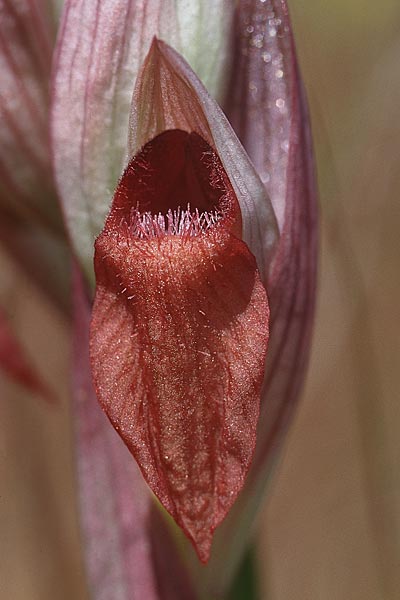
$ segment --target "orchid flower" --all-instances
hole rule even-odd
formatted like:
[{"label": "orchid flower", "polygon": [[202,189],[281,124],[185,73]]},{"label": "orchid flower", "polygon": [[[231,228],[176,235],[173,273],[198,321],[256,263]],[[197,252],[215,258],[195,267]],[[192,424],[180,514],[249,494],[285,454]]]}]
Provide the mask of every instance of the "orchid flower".
[{"label": "orchid flower", "polygon": [[[308,117],[285,0],[147,1],[105,0],[95,6],[90,0],[65,0],[53,63],[51,122],[53,172],[75,261],[74,288],[75,339],[74,380],[78,469],[82,526],[86,542],[88,574],[93,598],[131,598],[134,589],[147,598],[186,597],[225,593],[246,546],[280,444],[299,394],[307,362],[315,292],[316,234],[315,188]],[[196,562],[190,554],[185,566],[175,547],[176,530],[155,504],[141,476],[192,543],[201,562],[209,564],[198,579]],[[168,575],[160,565],[160,551],[182,584],[180,592],[167,588]],[[95,394],[111,425],[94,402]]]}]

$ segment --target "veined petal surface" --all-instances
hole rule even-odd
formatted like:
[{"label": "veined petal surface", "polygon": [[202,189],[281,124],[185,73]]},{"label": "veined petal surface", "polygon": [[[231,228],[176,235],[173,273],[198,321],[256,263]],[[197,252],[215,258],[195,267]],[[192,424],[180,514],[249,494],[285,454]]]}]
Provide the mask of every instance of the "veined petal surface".
[{"label": "veined petal surface", "polygon": [[273,438],[265,435],[268,429],[273,437],[286,422],[304,376],[309,350],[312,319],[314,313],[317,245],[317,210],[315,176],[309,118],[306,100],[297,62],[286,2],[282,0],[268,0],[262,3],[251,0],[243,0],[239,3],[236,76],[233,81],[227,111],[235,128],[264,180],[279,223],[280,236],[268,274],[267,283],[271,307],[271,336],[274,346],[270,351],[263,396],[263,420],[260,427],[257,461],[263,462]]},{"label": "veined petal surface", "polygon": [[[179,44],[172,44],[185,58],[211,95],[218,101],[222,100],[230,73],[230,67],[232,60],[232,29],[235,4],[229,0],[175,0],[175,10],[177,18]],[[168,38],[160,36],[168,43],[172,43]]]}]

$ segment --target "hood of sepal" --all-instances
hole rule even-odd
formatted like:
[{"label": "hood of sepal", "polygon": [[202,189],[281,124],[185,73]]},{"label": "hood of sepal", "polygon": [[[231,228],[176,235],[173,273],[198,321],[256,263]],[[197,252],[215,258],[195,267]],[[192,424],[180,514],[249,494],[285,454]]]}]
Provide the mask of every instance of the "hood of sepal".
[{"label": "hood of sepal", "polygon": [[168,45],[161,41],[154,39],[138,78],[132,102],[129,131],[129,152],[132,156],[148,141],[166,129],[178,128],[190,132],[195,131],[204,138],[217,152],[235,191],[240,207],[242,222],[242,237],[255,257],[264,285],[267,281],[267,274],[278,237],[278,229],[273,208],[265,188],[250,159],[220,107],[210,95],[184,58]]},{"label": "hood of sepal", "polygon": [[[228,72],[226,65],[230,37],[227,32],[234,10],[234,5],[226,0],[193,2],[183,11],[184,2],[169,0],[151,0],[144,2],[117,0],[105,0],[94,7],[92,0],[67,0],[64,5],[54,65],[53,88],[52,131],[54,163],[57,185],[61,199],[67,227],[78,258],[88,278],[93,282],[93,242],[103,226],[118,179],[129,158],[127,152],[127,131],[133,89],[139,69],[147,53],[154,35],[160,36],[182,52],[190,54],[190,59],[213,88],[213,93],[221,95],[224,78],[214,75]],[[209,11],[213,10],[213,21],[209,23]]]}]

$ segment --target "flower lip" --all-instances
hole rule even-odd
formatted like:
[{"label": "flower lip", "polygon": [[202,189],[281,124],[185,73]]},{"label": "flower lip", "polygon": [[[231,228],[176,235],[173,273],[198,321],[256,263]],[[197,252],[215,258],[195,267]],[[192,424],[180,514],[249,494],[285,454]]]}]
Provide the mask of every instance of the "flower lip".
[{"label": "flower lip", "polygon": [[136,459],[146,480],[156,495],[193,543],[201,561],[208,560],[214,530],[225,517],[242,487],[255,447],[259,403],[269,332],[269,313],[267,296],[258,271],[255,258],[241,237],[241,215],[238,201],[217,153],[196,133],[168,130],[147,143],[130,162],[117,187],[110,214],[95,244],[96,295],[92,315],[90,349],[93,379],[100,404]]},{"label": "flower lip", "polygon": [[130,162],[122,177],[114,199],[113,210],[108,219],[108,225],[115,229],[120,227],[122,217],[127,224],[132,238],[145,239],[175,235],[185,238],[206,233],[211,227],[223,226],[239,237],[241,233],[241,220],[240,209],[234,191],[217,154],[201,136],[194,132],[190,133],[177,129],[165,131],[146,144],[139,153]]}]

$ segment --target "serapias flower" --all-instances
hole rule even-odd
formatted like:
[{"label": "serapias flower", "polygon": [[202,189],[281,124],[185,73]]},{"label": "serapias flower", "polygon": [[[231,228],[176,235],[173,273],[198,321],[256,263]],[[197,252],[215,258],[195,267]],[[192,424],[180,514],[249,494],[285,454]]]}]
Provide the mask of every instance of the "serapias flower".
[{"label": "serapias flower", "polygon": [[[220,529],[225,548],[213,553],[232,568],[244,546],[278,448],[300,388],[307,358],[314,301],[315,267],[315,193],[308,119],[284,0],[194,3],[193,22],[179,13],[180,3],[105,1],[94,8],[88,0],[66,2],[55,63],[52,117],[55,173],[71,240],[87,280],[93,283],[93,240],[97,236],[95,262],[97,286],[91,333],[92,369],[99,400],[138,462],[152,489],[196,544],[201,560],[207,560],[212,532],[227,513],[243,485],[256,443],[254,459],[242,494]],[[244,145],[240,143],[221,109],[195,73],[212,84]],[[226,28],[236,11],[235,51],[229,56],[230,35]],[[261,418],[256,442],[255,432],[261,396]],[[212,6],[216,19],[208,20],[207,8]],[[150,48],[154,34],[171,45],[155,40]],[[190,66],[176,50],[189,58]],[[264,368],[269,329],[269,347]],[[192,35],[181,35],[188,28]]]},{"label": "serapias flower", "polygon": [[166,508],[193,541],[202,560],[207,561],[213,531],[226,514],[241,488],[254,451],[268,335],[268,302],[254,258],[241,238],[241,213],[235,194],[216,152],[198,134],[177,130],[167,130],[152,140],[131,160],[118,185],[106,224],[95,245],[96,294],[91,329],[91,348],[93,375],[98,397],[111,421],[137,460],[148,483]]},{"label": "serapias flower", "polygon": [[[206,562],[216,526],[210,568],[204,569],[195,586],[221,595],[245,547],[271,468],[294,407],[306,366],[314,301],[316,240],[314,179],[308,120],[285,0],[192,0],[105,1],[66,0],[55,55],[51,99],[47,92],[54,28],[37,1],[1,2],[0,42],[2,127],[0,133],[0,239],[61,304],[67,297],[59,282],[66,284],[65,237],[54,197],[53,169],[74,254],[89,286],[76,285],[75,411],[79,419],[77,430],[82,527],[87,541],[88,571],[94,595],[112,594],[117,580],[120,597],[129,597],[140,573],[145,581],[146,597],[156,599],[159,574],[148,541],[156,530],[148,487],[140,485],[130,454],[92,402],[88,355],[88,316],[91,292],[95,297],[91,334],[92,368],[99,401],[137,461],[150,486],[195,544],[201,560]],[[10,362],[19,352],[0,317],[3,368],[34,386],[22,360]],[[48,141],[50,100],[52,128],[52,157]],[[173,568],[179,563],[165,533]],[[95,250],[96,293],[94,283],[93,254]],[[144,551],[147,560],[136,567]],[[229,121],[215,100],[221,102]],[[190,585],[185,597],[193,597]]]}]

